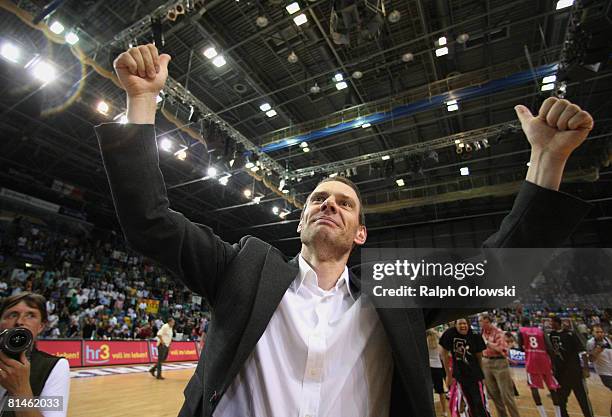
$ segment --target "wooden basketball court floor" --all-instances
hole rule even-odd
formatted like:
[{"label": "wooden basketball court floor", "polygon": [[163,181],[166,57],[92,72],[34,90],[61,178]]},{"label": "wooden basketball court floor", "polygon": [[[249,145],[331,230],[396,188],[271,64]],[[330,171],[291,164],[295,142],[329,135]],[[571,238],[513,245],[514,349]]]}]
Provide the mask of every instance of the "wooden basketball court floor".
[{"label": "wooden basketball court floor", "polygon": [[[159,417],[176,417],[184,401],[183,390],[195,369],[164,371],[165,380],[156,380],[148,372],[72,379],[68,412],[68,417],[131,417],[136,416]],[[609,410],[612,393],[601,382],[597,375],[592,374],[587,383],[590,399],[596,417],[610,417]],[[518,406],[522,417],[539,417],[526,383],[525,369],[519,368],[512,368],[513,376],[520,394],[517,398]],[[568,410],[571,417],[583,416],[572,393],[569,402]],[[552,402],[545,391],[541,391],[542,400],[549,416],[554,417]],[[440,405],[436,403],[437,416],[441,416]],[[492,414],[497,417],[493,405],[491,404]]]}]

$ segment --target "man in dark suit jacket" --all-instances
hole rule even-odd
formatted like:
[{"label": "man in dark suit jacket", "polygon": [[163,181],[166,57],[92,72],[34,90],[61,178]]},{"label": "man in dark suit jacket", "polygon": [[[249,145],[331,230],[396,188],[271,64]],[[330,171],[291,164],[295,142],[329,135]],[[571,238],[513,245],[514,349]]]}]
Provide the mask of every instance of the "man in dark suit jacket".
[{"label": "man in dark suit jacket", "polygon": [[[128,125],[106,124],[96,129],[117,213],[128,243],[137,250],[167,267],[188,287],[206,298],[213,311],[206,347],[194,374],[185,390],[185,401],[179,416],[366,416],[434,416],[424,330],[466,313],[436,309],[383,309],[361,304],[359,278],[347,270],[346,263],[353,247],[365,243],[367,235],[359,192],[349,180],[333,180],[320,183],[308,198],[298,228],[303,246],[299,255],[289,261],[279,250],[253,236],[246,236],[233,245],[223,241],[208,227],[193,223],[170,208],[159,164],[154,127],[157,95],[166,81],[169,55],[159,55],[154,45],[142,45],[119,55],[114,65],[128,100]],[[489,247],[555,247],[561,244],[588,210],[587,203],[557,191],[567,157],[584,141],[593,124],[591,116],[566,100],[548,98],[535,118],[524,105],[515,108],[532,148],[531,166],[510,214],[503,221],[499,231],[484,243]]]}]

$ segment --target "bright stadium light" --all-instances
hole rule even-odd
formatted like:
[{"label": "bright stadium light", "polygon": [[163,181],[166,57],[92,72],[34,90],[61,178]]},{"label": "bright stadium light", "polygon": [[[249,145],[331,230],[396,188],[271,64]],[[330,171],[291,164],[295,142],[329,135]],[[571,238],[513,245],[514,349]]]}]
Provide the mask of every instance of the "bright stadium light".
[{"label": "bright stadium light", "polygon": [[286,10],[287,10],[289,14],[293,14],[300,10],[300,6],[299,6],[298,2],[294,2],[286,6]]},{"label": "bright stadium light", "polygon": [[50,64],[44,61],[39,60],[34,63],[31,69],[32,75],[37,79],[45,83],[52,81],[56,78],[56,71],[54,67]]},{"label": "bright stadium light", "polygon": [[104,101],[100,101],[97,105],[97,107],[96,107],[98,112],[104,115],[107,115],[110,109],[109,105]]},{"label": "bright stadium light", "polygon": [[226,62],[225,58],[221,55],[220,55],[213,59],[212,63],[217,67],[221,67],[225,65],[226,63]]},{"label": "bright stadium light", "polygon": [[261,111],[266,112],[270,110],[271,109],[271,105],[270,104],[266,102],[266,103],[261,104],[259,107]]},{"label": "bright stadium light", "polygon": [[208,47],[203,53],[206,58],[211,59],[215,58],[218,54],[215,48],[216,47]]},{"label": "bright stadium light", "polygon": [[75,45],[79,40],[79,37],[75,34],[77,33],[70,31],[72,32],[67,33],[65,37],[66,42],[71,45]]},{"label": "bright stadium light", "polygon": [[435,50],[435,53],[437,57],[440,57],[448,54],[448,47],[443,47]]},{"label": "bright stadium light", "polygon": [[160,147],[163,151],[168,152],[169,152],[172,150],[173,146],[173,142],[170,139],[163,137],[160,142]]},{"label": "bright stadium light", "polygon": [[14,63],[17,63],[19,59],[21,52],[20,54],[20,49],[15,45],[11,43],[8,42],[3,44],[0,50],[0,54],[6,59]]},{"label": "bright stadium light", "polygon": [[58,35],[62,33],[63,32],[65,28],[64,27],[60,22],[56,21],[55,21],[51,24],[50,29],[50,30],[54,33]]},{"label": "bright stadium light", "polygon": [[298,26],[300,26],[308,21],[308,20],[306,15],[302,13],[297,16],[293,18],[294,23]]}]

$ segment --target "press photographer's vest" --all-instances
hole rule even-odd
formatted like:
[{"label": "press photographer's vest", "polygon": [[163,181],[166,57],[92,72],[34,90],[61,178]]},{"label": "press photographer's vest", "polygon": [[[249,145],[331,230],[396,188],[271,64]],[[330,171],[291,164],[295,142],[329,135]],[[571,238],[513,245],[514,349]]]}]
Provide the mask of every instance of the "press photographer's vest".
[{"label": "press photographer's vest", "polygon": [[[30,360],[31,364],[30,371],[30,383],[32,390],[34,396],[40,396],[44,386],[52,370],[60,358],[37,350],[38,349],[33,349]],[[15,413],[12,411],[5,411],[0,414],[3,417],[15,417]]]}]

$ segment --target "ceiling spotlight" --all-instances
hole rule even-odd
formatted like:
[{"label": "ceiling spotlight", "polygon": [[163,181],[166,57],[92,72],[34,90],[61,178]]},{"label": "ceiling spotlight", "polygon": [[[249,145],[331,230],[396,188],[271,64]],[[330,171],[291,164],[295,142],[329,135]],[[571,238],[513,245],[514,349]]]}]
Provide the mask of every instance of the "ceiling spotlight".
[{"label": "ceiling spotlight", "polygon": [[54,21],[49,28],[54,33],[59,35],[60,34],[64,31],[65,28],[64,27],[60,22],[56,21]]},{"label": "ceiling spotlight", "polygon": [[299,6],[298,2],[294,2],[286,6],[286,10],[287,10],[289,14],[293,14],[300,10],[300,6]]},{"label": "ceiling spotlight", "polygon": [[437,45],[441,47],[445,45],[446,45],[447,41],[446,37],[442,36],[437,41]]},{"label": "ceiling spotlight", "polygon": [[439,48],[435,50],[435,53],[437,57],[440,57],[448,54],[448,47],[442,47],[444,48]]},{"label": "ceiling spotlight", "polygon": [[411,62],[414,60],[414,56],[412,53],[408,52],[408,53],[403,54],[401,58],[403,62]]},{"label": "ceiling spotlight", "polygon": [[470,172],[468,167],[462,167],[461,166],[460,171],[461,176],[467,176],[471,173]]},{"label": "ceiling spotlight", "polygon": [[542,85],[541,90],[542,91],[550,91],[554,89],[554,83],[548,83],[550,84],[546,84]]},{"label": "ceiling spotlight", "polygon": [[256,165],[250,168],[251,172],[256,172],[260,170],[259,166]]},{"label": "ceiling spotlight", "polygon": [[248,156],[246,160],[245,167],[246,169],[250,169],[255,166],[255,164],[249,160]]},{"label": "ceiling spotlight", "polygon": [[329,177],[332,178],[336,177],[338,174],[337,172],[330,174]]},{"label": "ceiling spotlight", "polygon": [[278,189],[281,191],[282,191],[286,184],[284,179],[281,179],[279,183],[279,185]]},{"label": "ceiling spotlight", "polygon": [[404,180],[400,178],[401,179],[397,179],[396,182],[397,186],[401,187],[405,186],[405,184]]},{"label": "ceiling spotlight", "polygon": [[297,16],[293,18],[294,23],[298,26],[300,26],[308,21],[308,20],[306,15],[302,13]]},{"label": "ceiling spotlight", "polygon": [[336,73],[333,78],[334,81],[339,82],[343,80],[343,74],[341,73]]},{"label": "ceiling spotlight", "polygon": [[303,141],[305,142],[301,142],[299,146],[302,148],[304,148],[308,147],[308,146],[307,142]]},{"label": "ceiling spotlight", "polygon": [[269,118],[271,118],[277,115],[277,112],[273,109],[270,110],[265,113]]},{"label": "ceiling spotlight", "polygon": [[270,110],[271,109],[271,105],[270,104],[266,102],[266,103],[261,104],[259,107],[261,111],[266,112]]},{"label": "ceiling spotlight", "polygon": [[107,115],[110,109],[108,104],[104,101],[100,101],[97,105],[97,111],[102,114],[105,115]]},{"label": "ceiling spotlight", "polygon": [[56,78],[56,71],[54,67],[50,64],[44,61],[37,60],[33,65],[31,70],[33,76],[44,83],[48,83]]},{"label": "ceiling spotlight", "polygon": [[225,65],[226,63],[226,62],[225,58],[221,55],[218,56],[212,60],[212,63],[217,67],[221,67]]},{"label": "ceiling spotlight", "polygon": [[255,196],[254,198],[253,196],[253,201],[255,204],[259,204],[261,201],[262,197],[260,196]]},{"label": "ceiling spotlight", "polygon": [[279,208],[276,206],[275,205],[272,209],[273,214],[278,215],[279,211]]},{"label": "ceiling spotlight", "polygon": [[396,23],[400,20],[401,16],[401,14],[398,10],[394,10],[388,15],[388,19],[390,23]]},{"label": "ceiling spotlight", "polygon": [[211,59],[215,58],[218,54],[215,48],[216,47],[208,47],[203,53],[206,58]]},{"label": "ceiling spotlight", "polygon": [[450,112],[455,111],[457,111],[459,108],[458,104],[454,104],[447,106],[447,110]]},{"label": "ceiling spotlight", "polygon": [[316,82],[314,85],[310,87],[310,93],[314,94],[318,94],[319,93],[321,89]]},{"label": "ceiling spotlight", "polygon": [[335,84],[337,90],[341,90],[347,88],[348,86],[346,82],[344,81],[342,81]]},{"label": "ceiling spotlight", "polygon": [[0,54],[6,59],[12,62],[17,63],[20,55],[20,49],[15,45],[11,43],[4,43],[1,48],[0,50]]},{"label": "ceiling spotlight", "polygon": [[246,198],[251,198],[252,194],[252,193],[251,189],[248,188],[244,190],[243,193]]},{"label": "ceiling spotlight", "polygon": [[229,174],[224,176],[220,178],[219,179],[219,183],[224,186],[226,186],[228,183],[229,179],[231,176],[231,174]]},{"label": "ceiling spotlight", "polygon": [[283,189],[285,190],[282,190],[283,195],[284,194],[288,194],[290,191],[287,189]]},{"label": "ceiling spotlight", "polygon": [[552,83],[554,83],[557,79],[556,75],[549,75],[551,76],[544,77],[542,82],[545,84]]},{"label": "ceiling spotlight", "polygon": [[361,126],[361,128],[365,128],[363,129],[371,127],[371,124],[369,123],[363,123]]},{"label": "ceiling spotlight", "polygon": [[261,28],[263,28],[267,26],[269,22],[266,16],[261,15],[256,18],[256,25]]},{"label": "ceiling spotlight", "polygon": [[169,152],[171,151],[173,147],[173,143],[170,139],[166,138],[162,138],[160,142],[160,148],[164,151]]},{"label": "ceiling spotlight", "polygon": [[65,37],[66,42],[71,45],[75,45],[79,40],[79,37],[75,34],[77,33],[70,31],[72,32],[67,33]]},{"label": "ceiling spotlight", "polygon": [[209,167],[207,171],[207,175],[212,178],[214,178],[217,174],[217,170],[216,168],[211,166],[212,167]]},{"label": "ceiling spotlight", "polygon": [[572,6],[574,4],[574,0],[558,0],[556,4],[556,10],[558,10]]},{"label": "ceiling spotlight", "polygon": [[307,147],[303,148],[302,149],[304,153],[307,153],[311,150]]},{"label": "ceiling spotlight", "polygon": [[282,219],[285,219],[287,215],[289,215],[291,213],[290,210],[286,209],[284,209],[279,213],[279,217]]},{"label": "ceiling spotlight", "polygon": [[385,155],[380,158],[384,161],[391,159],[390,158],[390,156],[389,155]]},{"label": "ceiling spotlight", "polygon": [[363,73],[360,71],[355,71],[354,73],[353,71],[352,77],[356,79],[361,79],[363,77]]},{"label": "ceiling spotlight", "polygon": [[187,156],[187,151],[186,153],[185,149],[182,149],[175,153],[176,158],[182,161],[186,160]]},{"label": "ceiling spotlight", "polygon": [[469,39],[469,34],[465,33],[463,33],[459,35],[458,36],[456,39],[457,43],[461,44],[465,44]]},{"label": "ceiling spotlight", "polygon": [[457,104],[457,100],[455,99],[451,100],[446,102],[447,107],[448,106],[452,105]]},{"label": "ceiling spotlight", "polygon": [[296,53],[292,51],[288,56],[287,59],[288,62],[294,64],[298,62],[298,57]]}]

